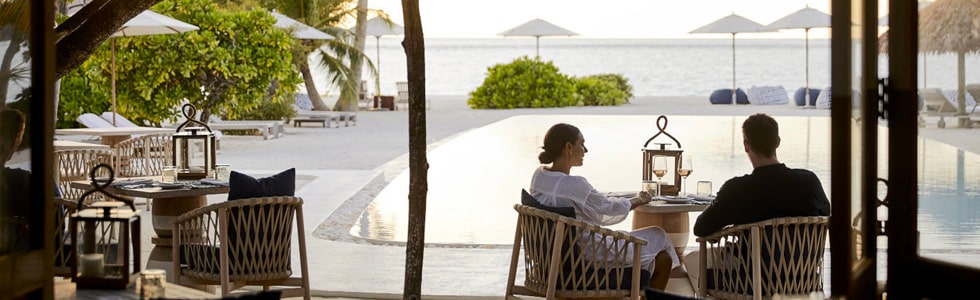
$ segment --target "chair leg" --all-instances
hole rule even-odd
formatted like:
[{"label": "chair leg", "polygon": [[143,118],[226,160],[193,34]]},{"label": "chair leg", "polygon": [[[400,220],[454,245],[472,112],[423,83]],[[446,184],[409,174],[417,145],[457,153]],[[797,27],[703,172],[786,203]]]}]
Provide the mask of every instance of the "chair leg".
[{"label": "chair leg", "polygon": [[519,259],[522,236],[521,225],[521,220],[519,216],[518,218],[513,247],[509,273],[505,293],[505,297],[509,297],[513,295],[514,284],[516,279],[517,264],[517,260]]}]

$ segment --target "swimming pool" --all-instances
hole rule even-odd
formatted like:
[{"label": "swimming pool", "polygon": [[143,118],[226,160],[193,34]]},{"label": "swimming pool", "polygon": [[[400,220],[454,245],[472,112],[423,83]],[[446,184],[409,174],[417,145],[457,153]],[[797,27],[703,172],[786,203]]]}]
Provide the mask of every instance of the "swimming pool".
[{"label": "swimming pool", "polygon": [[[539,166],[537,159],[544,133],[553,124],[565,121],[582,129],[589,150],[582,167],[572,168],[572,174],[585,176],[600,191],[639,190],[641,178],[641,146],[656,133],[656,116],[533,115],[512,117],[468,132],[430,151],[425,239],[427,243],[471,244],[512,244],[516,217],[511,205],[519,201],[519,191],[528,187],[533,170]],[[980,249],[980,157],[939,142],[920,140],[920,228],[922,249]],[[667,131],[681,142],[685,154],[694,154],[694,171],[686,183],[692,188],[700,180],[712,181],[715,192],[727,178],[751,173],[752,167],[743,151],[740,127],[745,116],[670,116]],[[789,167],[809,169],[816,173],[830,196],[830,120],[826,117],[774,117],[780,124],[781,145],[777,157]],[[361,215],[350,231],[352,235],[374,240],[405,241],[407,234],[407,217],[408,169],[383,189]],[[610,228],[630,230],[631,219]],[[692,226],[698,214],[691,213]],[[696,246],[692,237],[688,246]]]}]

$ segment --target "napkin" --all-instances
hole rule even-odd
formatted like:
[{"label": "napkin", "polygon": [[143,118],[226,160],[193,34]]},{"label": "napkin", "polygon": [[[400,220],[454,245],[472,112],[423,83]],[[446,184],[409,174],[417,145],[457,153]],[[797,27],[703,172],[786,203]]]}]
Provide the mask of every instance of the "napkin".
[{"label": "napkin", "polygon": [[697,204],[710,204],[714,201],[715,197],[713,196],[708,196],[692,194],[690,194],[686,197],[692,198],[694,203]]},{"label": "napkin", "polygon": [[228,186],[230,182],[226,181],[223,181],[215,179],[205,178],[198,181],[202,184],[217,186]]}]

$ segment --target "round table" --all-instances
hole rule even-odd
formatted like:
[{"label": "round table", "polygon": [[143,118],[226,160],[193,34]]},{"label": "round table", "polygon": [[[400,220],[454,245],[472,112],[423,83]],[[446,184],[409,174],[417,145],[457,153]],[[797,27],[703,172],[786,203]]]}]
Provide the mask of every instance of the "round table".
[{"label": "round table", "polygon": [[657,226],[662,228],[675,246],[675,250],[679,258],[683,258],[683,255],[690,236],[690,225],[688,213],[693,212],[702,211],[708,207],[708,205],[700,204],[669,204],[663,201],[653,201],[649,203],[638,207],[633,210],[633,221],[632,228],[635,229],[652,226]]}]

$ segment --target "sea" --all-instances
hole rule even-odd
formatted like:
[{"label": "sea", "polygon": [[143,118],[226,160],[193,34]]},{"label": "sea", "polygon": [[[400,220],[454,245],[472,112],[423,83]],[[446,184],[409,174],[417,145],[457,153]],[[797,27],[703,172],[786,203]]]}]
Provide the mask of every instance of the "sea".
[{"label": "sea", "polygon": [[[732,39],[605,39],[570,37],[541,37],[538,53],[540,59],[551,62],[563,73],[570,76],[583,76],[608,73],[621,74],[629,80],[635,96],[706,96],[716,89],[732,88],[733,48]],[[824,88],[830,85],[830,39],[772,39],[747,39],[737,38],[734,45],[735,86],[747,90],[754,86],[782,86],[790,93],[807,85],[813,88]],[[535,38],[526,37],[493,38],[430,38],[425,40],[426,95],[467,95],[481,85],[490,67],[510,62],[522,56],[535,57]],[[407,81],[406,56],[401,44],[401,37],[383,37],[379,39],[370,38],[366,41],[365,54],[377,65],[380,85],[376,86],[373,78],[364,77],[369,83],[369,91],[386,95],[396,95],[396,81]],[[956,59],[954,54],[933,54],[920,56],[919,87],[938,87],[944,89],[955,89],[957,80]],[[980,56],[971,53],[966,60],[966,83],[980,82]],[[323,71],[314,73],[320,93],[337,94],[336,89],[325,85]],[[881,76],[887,75],[887,56],[883,55],[879,58]],[[315,65],[317,58],[311,57],[310,61]]]}]

